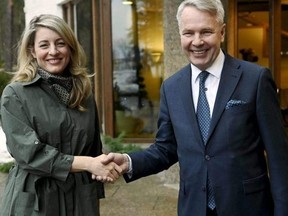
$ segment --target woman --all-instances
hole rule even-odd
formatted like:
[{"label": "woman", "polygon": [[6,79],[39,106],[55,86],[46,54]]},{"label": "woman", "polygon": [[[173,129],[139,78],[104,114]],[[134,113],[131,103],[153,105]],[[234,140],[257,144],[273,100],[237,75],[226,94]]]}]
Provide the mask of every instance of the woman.
[{"label": "woman", "polygon": [[102,150],[96,105],[91,92],[91,85],[85,66],[85,55],[73,32],[63,20],[53,15],[41,15],[32,19],[29,25],[24,32],[19,46],[18,61],[18,71],[14,76],[11,83],[3,91],[1,102],[1,116],[2,126],[6,136],[8,150],[15,159],[15,167],[10,171],[3,199],[2,216],[15,215],[44,215],[91,216],[99,215],[99,199],[104,197],[103,183],[92,180],[91,176],[102,176],[104,181],[113,181],[117,179],[121,170],[116,164],[102,165],[101,160],[106,155],[102,155]]}]

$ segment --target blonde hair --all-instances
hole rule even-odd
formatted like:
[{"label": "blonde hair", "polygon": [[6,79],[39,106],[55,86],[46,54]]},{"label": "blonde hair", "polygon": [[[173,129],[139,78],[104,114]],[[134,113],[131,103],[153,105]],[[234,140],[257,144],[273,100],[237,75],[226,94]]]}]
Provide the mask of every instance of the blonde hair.
[{"label": "blonde hair", "polygon": [[18,70],[12,79],[12,81],[24,82],[28,82],[32,80],[36,76],[37,72],[38,65],[36,59],[34,59],[31,52],[34,45],[35,35],[38,29],[43,27],[54,31],[59,34],[68,45],[71,53],[70,57],[70,61],[67,67],[68,70],[71,74],[73,82],[73,88],[72,88],[68,105],[71,108],[75,108],[81,111],[86,111],[86,102],[91,93],[91,83],[89,75],[87,71],[86,64],[86,56],[82,47],[77,40],[73,31],[64,20],[54,15],[44,14],[39,16],[34,17],[24,31],[18,46]]}]

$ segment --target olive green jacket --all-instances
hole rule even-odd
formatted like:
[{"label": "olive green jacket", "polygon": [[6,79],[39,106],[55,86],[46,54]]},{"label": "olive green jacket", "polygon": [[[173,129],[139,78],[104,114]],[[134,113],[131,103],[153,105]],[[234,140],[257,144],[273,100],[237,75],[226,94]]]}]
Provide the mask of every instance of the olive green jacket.
[{"label": "olive green jacket", "polygon": [[10,84],[4,89],[1,100],[1,118],[3,130],[6,134],[7,148],[16,161],[16,165],[10,171],[3,198],[3,202],[1,208],[1,216],[19,215],[24,216],[44,215],[51,216],[75,215],[80,216],[95,216],[99,215],[99,199],[104,197],[103,183],[92,181],[90,174],[85,172],[77,173],[69,173],[74,156],[79,155],[83,155],[96,156],[102,154],[102,147],[98,123],[97,108],[92,94],[88,101],[88,111],[82,112],[68,108],[60,101],[52,89],[50,85],[37,75],[33,81],[26,83],[15,82]]}]

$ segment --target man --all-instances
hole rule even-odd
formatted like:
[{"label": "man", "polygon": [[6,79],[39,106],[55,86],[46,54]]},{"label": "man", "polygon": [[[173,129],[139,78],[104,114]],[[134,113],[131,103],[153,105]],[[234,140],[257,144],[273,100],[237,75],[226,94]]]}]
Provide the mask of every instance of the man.
[{"label": "man", "polygon": [[[191,63],[163,82],[161,89],[161,98],[158,125],[159,129],[157,133],[155,143],[145,150],[127,155],[123,154],[110,153],[106,161],[113,160],[127,172],[124,176],[127,182],[168,169],[172,165],[179,161],[180,171],[180,185],[178,205],[178,216],[203,216],[207,215],[230,216],[288,216],[288,148],[286,135],[283,125],[276,93],[276,88],[269,70],[252,63],[236,59],[223,52],[220,47],[225,35],[224,10],[220,0],[185,0],[179,6],[177,16],[182,48]],[[206,82],[201,74],[206,74]]]}]

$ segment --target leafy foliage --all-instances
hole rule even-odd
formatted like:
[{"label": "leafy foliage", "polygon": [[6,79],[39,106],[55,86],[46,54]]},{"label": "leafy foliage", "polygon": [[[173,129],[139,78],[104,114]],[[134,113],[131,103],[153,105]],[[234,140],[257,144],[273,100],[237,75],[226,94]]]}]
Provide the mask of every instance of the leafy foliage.
[{"label": "leafy foliage", "polygon": [[0,97],[2,94],[3,90],[8,83],[12,77],[12,75],[8,73],[2,72],[0,72]]},{"label": "leafy foliage", "polygon": [[10,162],[8,163],[0,164],[0,172],[4,173],[8,173],[11,168],[14,164],[14,162]]},{"label": "leafy foliage", "polygon": [[[6,69],[7,65],[11,64],[16,65],[17,49],[17,44],[25,27],[25,14],[23,9],[24,7],[24,0],[1,0],[0,3],[0,60],[0,68],[5,67]],[[9,58],[6,56],[10,56],[12,62],[6,62]],[[11,35],[8,34],[9,30],[11,30]]]},{"label": "leafy foliage", "polygon": [[125,136],[125,132],[121,132],[118,137],[114,138],[110,136],[104,135],[102,135],[102,140],[104,144],[104,146],[108,152],[129,153],[129,152],[138,151],[142,149],[141,147],[134,144],[123,144],[123,139]]}]

